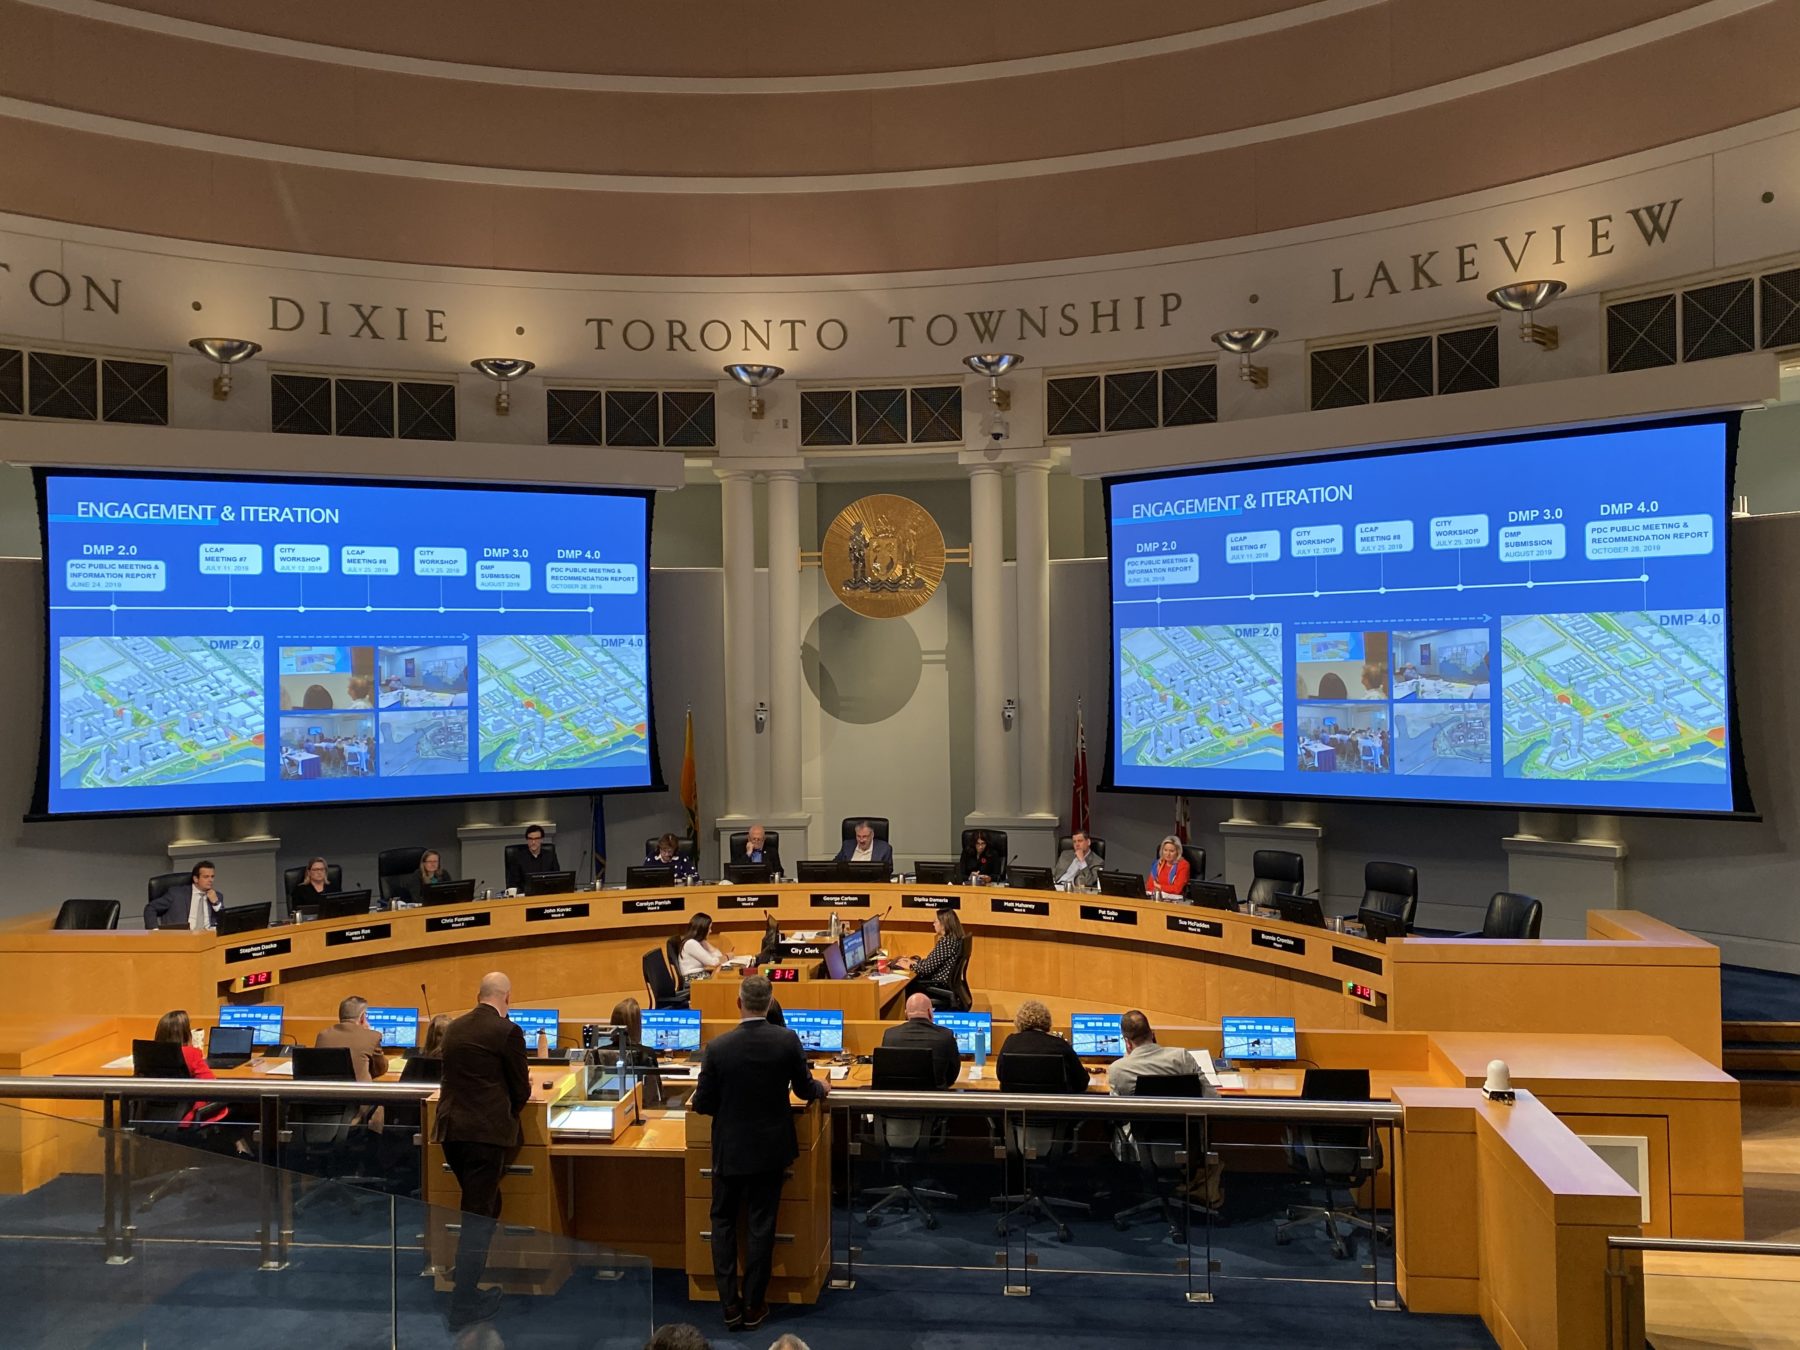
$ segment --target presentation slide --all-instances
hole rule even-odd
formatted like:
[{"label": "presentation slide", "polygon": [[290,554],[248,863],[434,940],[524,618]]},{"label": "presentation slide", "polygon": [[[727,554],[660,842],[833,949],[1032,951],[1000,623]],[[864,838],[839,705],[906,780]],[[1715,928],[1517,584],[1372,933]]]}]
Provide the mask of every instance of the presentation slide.
[{"label": "presentation slide", "polygon": [[1725,530],[1734,419],[1712,418],[1465,445],[1242,466],[1109,482],[1113,694],[1108,786],[1163,791],[1704,813],[1738,810],[1730,689]]},{"label": "presentation slide", "polygon": [[252,479],[82,474],[40,470],[47,595],[46,723],[37,815],[110,813],[585,791],[652,786],[645,588],[650,500],[640,493]]}]

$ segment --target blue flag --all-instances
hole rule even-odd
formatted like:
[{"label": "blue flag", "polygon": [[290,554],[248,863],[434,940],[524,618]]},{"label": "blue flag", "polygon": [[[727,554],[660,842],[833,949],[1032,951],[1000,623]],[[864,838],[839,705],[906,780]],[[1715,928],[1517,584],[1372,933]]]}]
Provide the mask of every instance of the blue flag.
[{"label": "blue flag", "polygon": [[591,797],[592,807],[592,850],[594,861],[594,880],[597,884],[606,880],[606,836],[605,829],[604,794],[596,794]]}]

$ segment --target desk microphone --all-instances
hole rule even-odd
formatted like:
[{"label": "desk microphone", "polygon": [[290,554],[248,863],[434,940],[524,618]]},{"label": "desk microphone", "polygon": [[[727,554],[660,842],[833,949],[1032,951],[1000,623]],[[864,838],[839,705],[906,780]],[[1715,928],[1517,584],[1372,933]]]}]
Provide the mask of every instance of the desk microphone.
[{"label": "desk microphone", "polygon": [[428,1022],[432,1017],[426,983],[422,982],[420,987],[423,1001]]}]

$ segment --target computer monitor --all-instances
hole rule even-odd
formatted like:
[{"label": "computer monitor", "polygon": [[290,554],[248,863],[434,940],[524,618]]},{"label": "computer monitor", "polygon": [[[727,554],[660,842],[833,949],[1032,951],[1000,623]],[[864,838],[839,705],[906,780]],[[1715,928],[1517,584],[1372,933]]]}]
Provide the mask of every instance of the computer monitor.
[{"label": "computer monitor", "polygon": [[675,1053],[693,1053],[699,1050],[701,1041],[702,1015],[699,1009],[650,1009],[640,1013],[643,1044],[653,1050]]},{"label": "computer monitor", "polygon": [[282,1005],[226,1005],[219,1008],[218,1026],[244,1026],[253,1029],[253,1044],[259,1047],[272,1047],[281,1045],[284,1009]]},{"label": "computer monitor", "polygon": [[987,1012],[968,1012],[940,1011],[933,1014],[933,1021],[956,1034],[959,1055],[971,1057],[978,1053],[978,1041],[983,1052],[992,1050],[992,1014]]},{"label": "computer monitor", "polygon": [[384,1048],[414,1049],[418,1047],[419,1009],[414,1007],[369,1006],[366,1010],[369,1026],[381,1034]]},{"label": "computer monitor", "polygon": [[858,927],[849,929],[840,939],[844,965],[847,973],[854,973],[863,965],[865,958],[862,929]]},{"label": "computer monitor", "polygon": [[1297,1058],[1296,1023],[1294,1018],[1226,1016],[1221,1019],[1223,1055],[1228,1059],[1236,1061],[1291,1061]]},{"label": "computer monitor", "polygon": [[219,911],[215,925],[216,932],[221,935],[232,935],[268,928],[272,907],[271,903],[263,902],[227,907]]},{"label": "computer monitor", "polygon": [[783,1014],[788,1028],[799,1036],[803,1048],[810,1053],[838,1054],[842,1052],[845,1013],[841,1010],[785,1009]]},{"label": "computer monitor", "polygon": [[1144,878],[1135,873],[1106,869],[1102,869],[1100,876],[1100,894],[1115,898],[1129,898],[1142,899],[1146,897],[1146,891]]},{"label": "computer monitor", "polygon": [[523,1031],[528,1055],[536,1053],[537,1038],[541,1030],[547,1038],[547,1050],[554,1052],[558,1047],[559,1009],[527,1009],[514,1007],[510,1010],[509,1019]]},{"label": "computer monitor", "polygon": [[957,862],[950,861],[918,860],[914,864],[914,875],[917,882],[923,885],[939,886],[956,884],[959,880]]},{"label": "computer monitor", "polygon": [[1121,1014],[1075,1013],[1071,1020],[1072,1044],[1078,1056],[1097,1058],[1117,1058],[1125,1053],[1121,1027]]},{"label": "computer monitor", "polygon": [[833,860],[802,860],[796,863],[796,879],[801,882],[834,882],[840,879],[839,864]]},{"label": "computer monitor", "polygon": [[874,961],[880,953],[882,942],[879,916],[873,916],[861,926],[862,951],[865,961]]},{"label": "computer monitor", "polygon": [[316,907],[319,919],[335,919],[369,914],[371,906],[371,892],[366,889],[352,891],[328,892],[319,897]]},{"label": "computer monitor", "polygon": [[1273,895],[1272,902],[1284,920],[1297,924],[1316,927],[1325,927],[1325,921],[1318,897],[1278,892]]},{"label": "computer monitor", "polygon": [[864,884],[888,882],[892,874],[891,863],[868,861],[858,862],[852,861],[841,864],[843,879],[848,882]]},{"label": "computer monitor", "polygon": [[567,870],[530,874],[526,876],[523,892],[526,896],[543,896],[569,893],[575,889],[575,872]]},{"label": "computer monitor", "polygon": [[822,955],[827,979],[840,980],[847,978],[847,971],[842,947],[840,942],[831,942],[822,948]]},{"label": "computer monitor", "polygon": [[1359,908],[1357,919],[1373,940],[1384,942],[1392,938],[1406,936],[1408,929],[1404,916],[1377,909]]},{"label": "computer monitor", "polygon": [[1052,869],[1048,867],[1040,867],[1024,865],[1014,865],[1009,868],[1006,880],[1010,887],[1032,889],[1049,890],[1053,887]]},{"label": "computer monitor", "polygon": [[1239,899],[1234,884],[1226,881],[1191,881],[1186,889],[1186,896],[1190,901],[1203,906],[1226,910],[1236,911],[1239,906]]},{"label": "computer monitor", "polygon": [[420,897],[423,904],[429,906],[468,903],[474,900],[475,879],[465,879],[456,881],[428,883],[423,886]]},{"label": "computer monitor", "polygon": [[728,863],[724,869],[724,880],[737,885],[768,885],[773,879],[773,868],[771,864],[765,863]]}]

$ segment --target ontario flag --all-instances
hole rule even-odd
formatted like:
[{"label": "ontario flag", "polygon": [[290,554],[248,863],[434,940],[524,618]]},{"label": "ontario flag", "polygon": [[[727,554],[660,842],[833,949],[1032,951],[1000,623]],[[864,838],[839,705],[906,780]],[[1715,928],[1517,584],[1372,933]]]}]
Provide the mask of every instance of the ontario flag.
[{"label": "ontario flag", "polygon": [[698,841],[698,806],[697,775],[694,742],[694,730],[691,707],[686,711],[684,752],[680,780],[680,799],[686,815],[688,838]]},{"label": "ontario flag", "polygon": [[1190,843],[1190,817],[1188,800],[1184,794],[1175,797],[1174,835],[1184,847]]},{"label": "ontario flag", "polygon": [[1077,708],[1069,829],[1071,834],[1091,832],[1086,747],[1081,704],[1078,699]]}]

